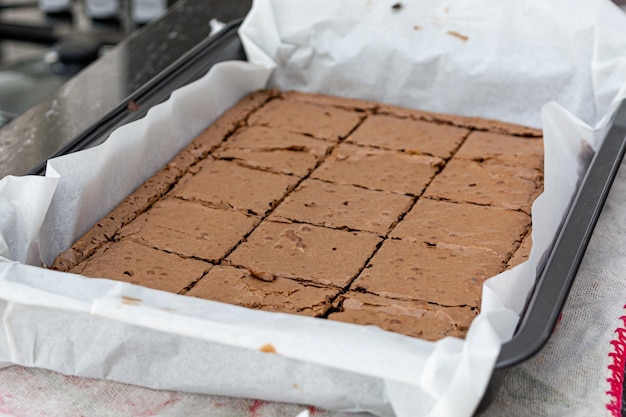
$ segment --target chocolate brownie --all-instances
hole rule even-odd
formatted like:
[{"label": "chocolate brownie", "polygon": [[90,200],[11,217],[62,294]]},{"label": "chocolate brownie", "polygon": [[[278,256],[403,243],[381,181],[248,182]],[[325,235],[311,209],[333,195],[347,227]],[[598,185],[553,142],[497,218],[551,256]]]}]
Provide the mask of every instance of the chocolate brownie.
[{"label": "chocolate brownie", "polygon": [[446,336],[462,337],[479,310],[483,280],[522,262],[530,254],[531,203],[541,191],[543,160],[541,132],[534,129],[482,119],[430,113],[371,102],[306,93],[263,90],[246,97],[205,130],[190,145],[57,258],[52,268],[93,277],[106,277],[171,292],[262,310],[303,315],[367,325],[433,341]]}]

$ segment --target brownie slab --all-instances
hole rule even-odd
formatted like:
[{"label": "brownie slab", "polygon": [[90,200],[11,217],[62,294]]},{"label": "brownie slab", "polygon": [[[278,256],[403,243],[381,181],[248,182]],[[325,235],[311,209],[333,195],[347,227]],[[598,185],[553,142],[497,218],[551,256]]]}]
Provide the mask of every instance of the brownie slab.
[{"label": "brownie slab", "polygon": [[165,199],[156,204],[153,208],[139,217],[132,223],[120,231],[120,236],[154,248],[188,257],[193,257],[209,261],[217,261],[238,244],[244,234],[250,231],[259,219],[234,210],[222,210],[206,207],[198,203],[189,202],[177,199]]},{"label": "brownie slab", "polygon": [[350,229],[385,234],[393,223],[398,221],[401,214],[407,211],[412,203],[412,199],[408,196],[381,191],[373,191],[349,185],[335,184],[310,179],[305,181],[278,206],[269,218],[270,220],[285,221],[297,221],[339,229]]},{"label": "brownie slab", "polygon": [[482,119],[430,113],[365,101],[296,92],[264,91],[254,92],[226,112],[163,168],[57,258],[52,268],[98,277],[106,277],[162,290],[263,310],[304,315],[369,325],[433,341],[446,336],[463,337],[478,310],[484,280],[527,259],[531,247],[529,207],[542,188],[542,148],[541,131]]},{"label": "brownie slab", "polygon": [[214,266],[186,295],[262,310],[311,316],[322,316],[330,307],[331,301],[341,291],[337,288],[311,286],[289,279],[277,277],[272,281],[264,281],[253,276],[249,270],[227,266]]},{"label": "brownie slab", "polygon": [[182,291],[204,275],[213,265],[199,260],[183,258],[177,255],[158,250],[127,240],[122,240],[112,244],[108,244],[99,249],[93,256],[72,268],[70,272],[76,273],[95,278],[107,278],[161,290],[177,293]]},{"label": "brownie slab", "polygon": [[358,146],[347,144],[340,144],[319,168],[312,174],[312,178],[343,184],[354,185],[374,190],[388,191],[419,196],[444,162],[439,158],[421,155],[410,155],[399,152]]},{"label": "brownie slab", "polygon": [[489,250],[442,244],[434,246],[429,246],[419,242],[407,240],[386,240],[367,266],[360,274],[350,288],[360,290],[391,298],[429,302],[444,306],[462,306],[479,307],[482,284],[484,280],[499,273],[503,268],[503,260],[496,254]]},{"label": "brownie slab", "polygon": [[353,279],[374,251],[381,238],[374,234],[331,229],[312,225],[284,223],[265,221],[226,259],[233,264],[251,269],[255,273],[270,277],[287,277],[320,284],[344,287]]}]

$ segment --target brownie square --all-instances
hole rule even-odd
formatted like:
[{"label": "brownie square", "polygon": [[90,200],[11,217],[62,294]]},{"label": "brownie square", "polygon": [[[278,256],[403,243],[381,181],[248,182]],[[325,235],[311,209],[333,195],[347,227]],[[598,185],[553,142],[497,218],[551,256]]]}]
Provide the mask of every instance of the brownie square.
[{"label": "brownie square", "polygon": [[448,336],[463,337],[467,330],[472,319],[477,315],[478,311],[467,307],[446,307],[424,302],[393,299],[365,293],[359,293],[351,291],[340,296],[338,300],[338,311],[330,314],[328,319],[364,325],[374,325],[386,330],[433,341]]},{"label": "brownie square", "polygon": [[435,199],[441,199],[507,208],[514,210],[522,210],[526,213],[530,213],[531,204],[540,192],[538,185],[541,178],[540,174],[535,170],[525,168],[491,164],[483,164],[478,162],[453,158],[432,182],[423,196]]},{"label": "brownie square", "polygon": [[232,253],[227,258],[232,264],[242,266],[264,276],[272,276],[293,278],[325,285],[343,287],[350,283],[374,251],[381,238],[373,234],[339,230],[304,224],[294,224],[265,221],[255,229],[251,235]]},{"label": "brownie square", "polygon": [[386,240],[381,247],[351,286],[354,290],[362,290],[383,296],[393,298],[426,301],[445,306],[467,306],[475,307],[479,305],[483,280],[495,275],[504,269],[503,260],[494,251],[452,245],[440,244],[432,247],[419,242],[407,240]]},{"label": "brownie square", "polygon": [[375,190],[389,191],[419,196],[443,163],[439,158],[421,155],[409,155],[395,151],[384,150],[345,144],[340,144],[319,168],[312,173],[313,178],[344,184],[349,184]]},{"label": "brownie square", "polygon": [[161,290],[178,293],[203,276],[212,266],[208,263],[193,259],[184,258],[174,254],[161,251],[127,240],[123,240],[112,244],[107,244],[100,248],[93,256],[72,268],[70,272],[76,273],[95,278],[107,278]]},{"label": "brownie square", "polygon": [[236,211],[215,209],[198,204],[177,199],[166,199],[156,204],[151,210],[141,215],[132,223],[121,230],[120,235],[139,243],[168,252],[172,252],[188,257],[192,257],[212,261],[216,261],[225,256],[258,221],[255,217]]},{"label": "brownie square", "polygon": [[243,167],[233,162],[209,159],[198,164],[191,172],[183,178],[175,189],[173,195],[186,200],[197,201],[218,208],[227,209],[244,210],[256,215],[262,215],[275,206],[278,201],[295,186],[299,179],[293,176],[279,174]]},{"label": "brownie square", "polygon": [[319,160],[324,157],[331,143],[303,135],[269,128],[261,126],[254,126],[241,130],[231,137],[214,153],[218,158],[231,159],[236,162],[243,165],[270,171],[296,175],[302,177],[308,174],[316,165]]},{"label": "brownie square", "polygon": [[305,134],[318,138],[336,141],[348,135],[361,121],[364,116],[359,113],[331,106],[318,105],[298,100],[286,98],[272,100],[248,118],[249,125],[261,125],[293,132]]},{"label": "brownie square", "polygon": [[460,158],[473,160],[484,163],[524,167],[530,169],[543,170],[543,142],[541,138],[531,138],[512,136],[488,132],[475,131],[470,134],[457,153],[456,156]]},{"label": "brownie square", "polygon": [[444,243],[465,246],[478,247],[491,250],[504,259],[508,258],[524,236],[531,222],[530,216],[525,213],[501,208],[432,200],[422,197],[391,233],[390,237],[415,239],[420,242],[434,244]]},{"label": "brownie square", "polygon": [[248,270],[226,266],[214,266],[211,271],[198,282],[186,295],[263,310],[317,317],[321,316],[331,307],[331,301],[339,292],[339,288],[320,287],[304,284],[287,278],[275,277],[273,281],[265,281],[255,277]]},{"label": "brownie square", "polygon": [[371,115],[348,137],[347,141],[355,144],[380,147],[395,150],[399,150],[411,154],[427,154],[446,159],[451,157],[454,152],[468,134],[470,130],[443,124],[430,123],[407,118],[403,119],[385,115]]},{"label": "brownie square", "polygon": [[311,179],[306,180],[279,205],[271,215],[269,219],[305,222],[317,225],[341,229],[350,229],[385,234],[393,223],[397,221],[400,215],[408,210],[412,202],[412,198],[403,195],[382,191],[374,191],[348,185],[329,183]]}]

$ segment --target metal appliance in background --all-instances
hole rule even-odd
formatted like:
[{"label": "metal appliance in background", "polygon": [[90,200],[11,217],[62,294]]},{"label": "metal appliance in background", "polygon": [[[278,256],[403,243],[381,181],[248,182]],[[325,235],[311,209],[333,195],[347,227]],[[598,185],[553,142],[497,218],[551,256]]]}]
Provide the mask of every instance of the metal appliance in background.
[{"label": "metal appliance in background", "polygon": [[[136,23],[143,24],[162,15],[173,1],[168,0],[83,0],[86,15],[95,19],[108,19],[118,17],[120,13],[127,12],[132,20]],[[66,12],[72,9],[73,4],[73,0],[39,0],[39,7],[43,12],[52,13]]]},{"label": "metal appliance in background", "polygon": [[140,26],[162,15],[174,0],[41,0],[37,1],[19,0],[0,0],[0,127],[33,106],[98,58],[102,54]]}]

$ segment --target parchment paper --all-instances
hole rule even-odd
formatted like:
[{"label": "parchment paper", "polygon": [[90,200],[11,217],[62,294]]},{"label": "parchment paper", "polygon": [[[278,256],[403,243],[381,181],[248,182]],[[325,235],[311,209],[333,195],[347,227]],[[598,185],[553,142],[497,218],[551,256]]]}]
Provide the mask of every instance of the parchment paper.
[{"label": "parchment paper", "polygon": [[[368,411],[384,416],[470,416],[481,398],[502,342],[511,335],[526,295],[534,280],[535,265],[551,241],[588,159],[581,150],[597,145],[624,82],[626,23],[609,2],[490,2],[404,2],[399,11],[392,1],[310,1],[256,1],[241,33],[251,63],[220,63],[204,78],[175,92],[169,101],[152,109],[146,118],[117,130],[102,146],[49,161],[46,177],[7,177],[0,181],[0,248],[6,260],[0,263],[0,304],[4,332],[0,333],[0,362],[47,368],[70,374],[110,379],[153,387],[304,403],[337,410]],[[38,268],[41,263],[47,264],[190,141],[196,134],[246,93],[265,86],[273,66],[277,66],[268,85],[371,99],[422,109],[500,119],[544,128],[546,148],[545,192],[533,205],[534,243],[530,261],[485,283],[482,312],[473,322],[465,341],[449,338],[432,343],[368,327],[258,311],[181,296],[107,280],[90,279]],[[261,353],[260,347],[270,342],[279,354]],[[575,114],[554,103],[544,104],[554,98]]]}]

